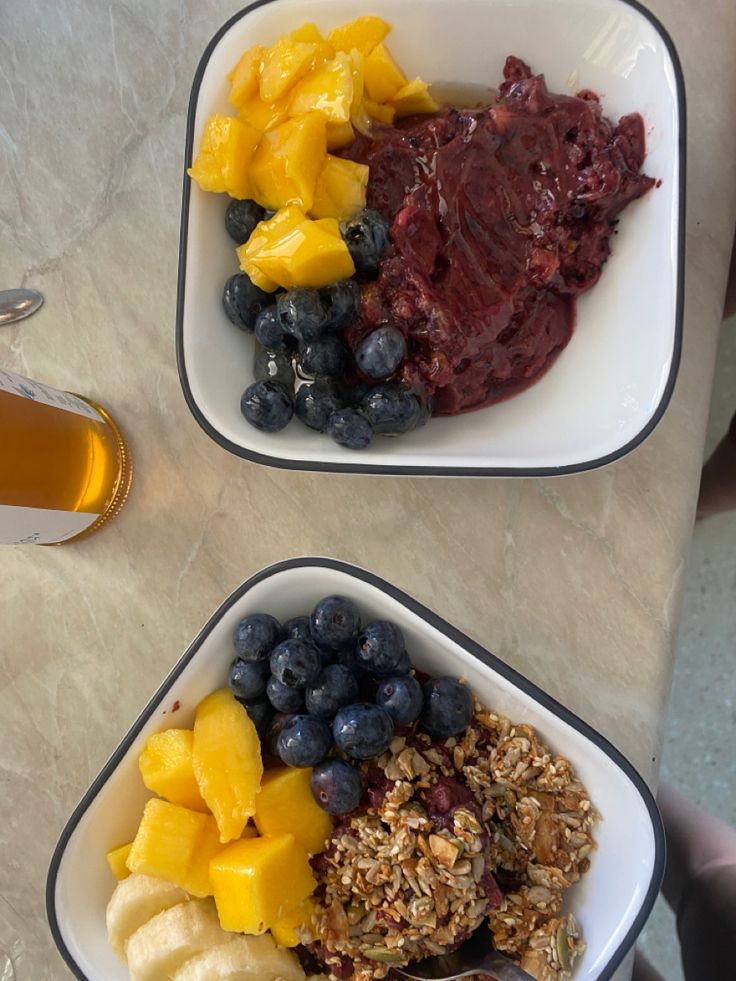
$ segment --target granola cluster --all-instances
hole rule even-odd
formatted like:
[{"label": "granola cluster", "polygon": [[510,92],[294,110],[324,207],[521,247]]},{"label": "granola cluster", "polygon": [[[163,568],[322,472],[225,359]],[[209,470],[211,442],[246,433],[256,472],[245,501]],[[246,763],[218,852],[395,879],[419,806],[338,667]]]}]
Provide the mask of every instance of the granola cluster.
[{"label": "granola cluster", "polygon": [[368,789],[368,805],[336,827],[327,851],[314,860],[318,880],[316,932],[320,942],[311,946],[333,980],[374,981],[392,976],[390,968],[456,948],[487,919],[495,945],[539,981],[562,981],[585,946],[573,915],[562,912],[563,892],[587,870],[594,842],[590,831],[596,816],[585,791],[566,760],[552,754],[529,725],[517,725],[476,703],[473,721],[461,738],[435,742],[418,731],[394,738],[386,754],[361,766]]}]

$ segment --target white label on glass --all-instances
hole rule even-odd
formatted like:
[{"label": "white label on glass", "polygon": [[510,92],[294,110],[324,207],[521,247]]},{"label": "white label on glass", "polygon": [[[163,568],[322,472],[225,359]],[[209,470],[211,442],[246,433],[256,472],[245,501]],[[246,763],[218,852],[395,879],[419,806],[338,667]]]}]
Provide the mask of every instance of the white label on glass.
[{"label": "white label on glass", "polygon": [[92,513],[22,507],[9,505],[0,505],[0,544],[48,544],[61,542],[73,537],[90,527],[100,515]]},{"label": "white label on glass", "polygon": [[0,368],[0,390],[47,405],[84,416],[99,421],[103,421],[99,413],[89,404],[69,393],[53,388]]}]

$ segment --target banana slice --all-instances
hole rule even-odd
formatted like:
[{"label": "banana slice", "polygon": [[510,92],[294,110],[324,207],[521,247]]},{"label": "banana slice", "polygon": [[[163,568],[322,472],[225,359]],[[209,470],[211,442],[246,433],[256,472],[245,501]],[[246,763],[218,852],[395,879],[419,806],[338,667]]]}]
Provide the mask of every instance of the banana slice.
[{"label": "banana slice", "polygon": [[128,941],[126,950],[131,981],[163,981],[176,972],[186,961],[210,948],[224,944],[234,936],[221,929],[213,899],[209,898],[192,900],[161,912],[138,929]]},{"label": "banana slice", "polygon": [[286,949],[277,947],[270,933],[259,936],[232,935],[230,942],[218,947],[212,948],[187,961],[173,976],[172,981],[305,981],[305,975],[296,956]]},{"label": "banana slice", "polygon": [[142,874],[134,873],[119,882],[109,902],[106,912],[106,922],[109,941],[112,947],[121,960],[126,961],[125,947],[128,940],[139,928],[157,914],[189,900],[188,894],[178,887],[165,881]]}]

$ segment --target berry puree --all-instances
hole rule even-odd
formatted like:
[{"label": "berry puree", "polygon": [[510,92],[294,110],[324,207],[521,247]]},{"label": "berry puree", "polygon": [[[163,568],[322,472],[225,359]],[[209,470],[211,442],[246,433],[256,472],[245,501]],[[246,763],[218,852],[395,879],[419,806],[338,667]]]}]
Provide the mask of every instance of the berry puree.
[{"label": "berry puree", "polygon": [[575,323],[575,297],[593,287],[610,252],[610,241],[619,212],[654,186],[655,180],[639,172],[645,156],[644,123],[638,112],[626,115],[616,125],[603,115],[598,95],[586,90],[573,97],[549,93],[543,75],[534,75],[522,60],[509,56],[496,102],[481,109],[445,108],[434,116],[415,119],[356,140],[342,155],[369,165],[368,205],[391,219],[391,245],[380,262],[378,280],[363,287],[361,317],[345,332],[352,350],[375,327],[390,323],[405,333],[408,349],[400,377],[415,389],[433,397],[433,414],[450,415],[483,407],[519,392],[540,377],[570,340]]}]

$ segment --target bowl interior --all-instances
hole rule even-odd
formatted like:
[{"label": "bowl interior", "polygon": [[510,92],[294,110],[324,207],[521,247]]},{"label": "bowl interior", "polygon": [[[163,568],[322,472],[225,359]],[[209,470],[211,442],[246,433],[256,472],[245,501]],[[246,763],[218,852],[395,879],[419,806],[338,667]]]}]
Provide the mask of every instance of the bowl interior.
[{"label": "bowl interior", "polygon": [[[181,377],[190,405],[212,436],[236,453],[279,465],[317,469],[375,470],[531,472],[580,469],[618,453],[645,434],[663,411],[673,382],[679,345],[678,306],[680,144],[680,79],[662,34],[641,11],[624,0],[423,0],[374,0],[369,9],[391,21],[390,48],[409,75],[437,82],[498,85],[506,55],[514,52],[547,77],[550,89],[570,93],[587,86],[601,94],[605,113],[614,119],[635,109],[644,115],[649,143],[645,170],[661,180],[661,185],[625,211],[613,243],[613,253],[597,286],[578,302],[576,333],[551,370],[530,389],[502,404],[456,418],[433,420],[430,426],[398,439],[378,439],[368,451],[348,451],[293,421],[281,434],[267,435],[250,428],[239,412],[239,398],[252,379],[252,338],[241,333],[222,314],[220,299],[223,282],[238,269],[233,247],[223,228],[224,197],[185,187],[178,327]],[[324,30],[366,11],[364,0],[315,0],[306,11],[300,0],[272,0],[245,12],[219,38],[203,61],[193,92],[193,140],[196,148],[207,117],[213,112],[228,112],[226,75],[242,51],[254,42],[268,43],[308,17]]]},{"label": "bowl interior", "polygon": [[264,571],[235,592],[213,616],[159,690],[86,795],[64,831],[52,863],[48,885],[48,912],[56,941],[78,977],[96,981],[126,981],[128,974],[106,944],[105,908],[115,884],[105,861],[106,851],[133,838],[147,794],[140,777],[136,760],[148,735],[165,728],[191,726],[195,705],[207,694],[223,684],[232,655],[231,636],[235,625],[245,614],[264,610],[283,620],[307,611],[323,595],[338,591],[355,597],[365,619],[390,618],[402,626],[413,662],[428,673],[463,675],[484,703],[514,719],[534,725],[552,749],[570,759],[603,817],[595,832],[598,845],[588,873],[568,893],[567,904],[582,924],[588,947],[576,971],[576,980],[608,977],[645,922],[658,888],[663,862],[661,834],[650,797],[637,775],[605,740],[533,686],[410,598],[368,573],[331,560],[291,560]]}]

